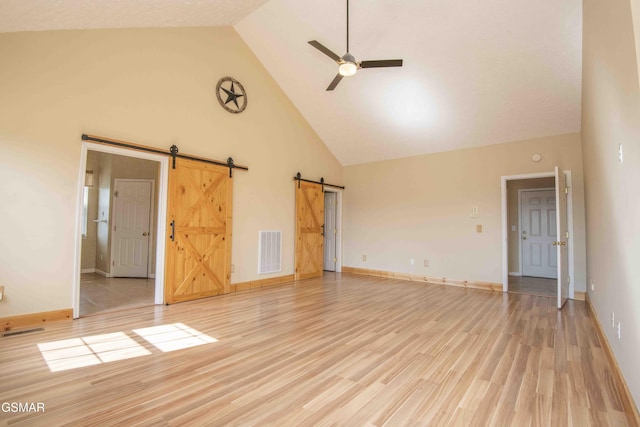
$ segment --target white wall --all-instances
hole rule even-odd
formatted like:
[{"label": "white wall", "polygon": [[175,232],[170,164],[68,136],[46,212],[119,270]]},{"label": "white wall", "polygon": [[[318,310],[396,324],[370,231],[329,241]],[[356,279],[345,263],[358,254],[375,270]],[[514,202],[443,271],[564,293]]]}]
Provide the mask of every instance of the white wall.
[{"label": "white wall", "polygon": [[[635,41],[629,0],[584,0],[584,13],[582,131],[583,135],[588,244],[588,278],[595,290],[588,289],[588,295],[593,305],[636,403],[640,403],[640,370],[637,365],[640,352],[640,97]],[[610,322],[612,311],[621,325],[621,339],[619,340]],[[619,144],[623,145],[624,163],[618,161]]]},{"label": "white wall", "polygon": [[[234,207],[232,256],[235,267],[232,283],[293,273],[295,195],[293,177],[298,170],[306,177],[342,184],[342,167],[321,141],[232,28],[173,28],[12,33],[0,34],[0,184],[0,223],[6,224],[0,244],[0,283],[5,285],[6,300],[0,304],[0,317],[71,308],[75,233],[82,132],[120,139],[168,150],[172,144],[177,144],[181,152],[224,160],[231,155],[238,164],[249,165],[249,172],[234,172]],[[259,229],[283,230],[283,272],[276,274],[257,276],[257,245]],[[216,81],[225,76],[233,76],[243,84],[248,93],[248,107],[242,114],[231,114],[220,108],[215,93]]]},{"label": "white wall", "polygon": [[[537,139],[345,167],[344,222],[344,266],[424,275],[455,280],[502,282],[501,176],[553,171],[555,164],[572,170],[573,181],[575,264],[575,291],[584,291],[586,282],[583,185],[580,134],[569,134]],[[472,206],[479,206],[479,218],[470,218]],[[534,162],[530,159],[535,152],[542,155],[541,162]],[[478,224],[483,226],[482,234],[475,231]],[[423,260],[429,259],[429,267],[424,267]],[[367,262],[362,261],[362,254],[367,254]],[[415,259],[415,264],[410,266],[409,259]]]}]

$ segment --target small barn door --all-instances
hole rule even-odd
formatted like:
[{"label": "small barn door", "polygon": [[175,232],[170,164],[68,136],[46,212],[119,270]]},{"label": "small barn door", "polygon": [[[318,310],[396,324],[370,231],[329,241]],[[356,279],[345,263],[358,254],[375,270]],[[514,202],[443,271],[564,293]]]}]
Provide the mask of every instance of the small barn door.
[{"label": "small barn door", "polygon": [[323,273],[323,246],[324,238],[323,234],[324,212],[324,195],[320,184],[301,181],[296,181],[296,224],[295,271],[295,280],[299,280],[314,277],[320,277]]},{"label": "small barn door", "polygon": [[166,265],[165,302],[172,303],[196,299],[230,292],[232,204],[232,180],[229,175],[229,168],[192,160],[177,158],[175,169],[170,169],[169,182],[168,220]]}]

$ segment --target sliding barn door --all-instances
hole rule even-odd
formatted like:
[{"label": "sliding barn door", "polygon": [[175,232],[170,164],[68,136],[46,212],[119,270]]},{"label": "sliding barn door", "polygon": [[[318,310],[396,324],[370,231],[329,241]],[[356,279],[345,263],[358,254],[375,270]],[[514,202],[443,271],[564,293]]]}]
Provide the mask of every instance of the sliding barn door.
[{"label": "sliding barn door", "polygon": [[168,228],[166,267],[165,302],[172,303],[196,299],[226,293],[230,291],[232,195],[232,182],[228,168],[191,160],[177,158],[175,169],[170,169],[169,181]]},{"label": "sliding barn door", "polygon": [[302,181],[296,181],[296,229],[295,268],[295,280],[323,276],[323,250],[324,196],[321,185]]}]

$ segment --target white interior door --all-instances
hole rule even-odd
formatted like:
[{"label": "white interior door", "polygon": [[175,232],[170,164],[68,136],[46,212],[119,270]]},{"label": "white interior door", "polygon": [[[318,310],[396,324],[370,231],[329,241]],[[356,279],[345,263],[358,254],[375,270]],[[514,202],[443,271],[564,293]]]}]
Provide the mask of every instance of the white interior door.
[{"label": "white interior door", "polygon": [[114,183],[113,211],[112,248],[112,259],[111,272],[113,277],[148,277],[148,268],[150,233],[150,221],[152,186],[152,181],[146,180],[134,180],[116,179]]},{"label": "white interior door", "polygon": [[556,199],[557,211],[556,209],[557,234],[557,238],[555,243],[557,256],[558,303],[558,309],[562,307],[568,298],[569,292],[570,278],[568,266],[568,241],[569,243],[567,212],[567,202],[569,189],[567,182],[566,174],[564,173],[556,166],[555,171]]},{"label": "white interior door", "polygon": [[336,271],[336,265],[337,261],[336,256],[337,214],[337,193],[325,191],[324,196],[325,201],[324,222],[324,256],[323,269],[326,271]]},{"label": "white interior door", "polygon": [[556,240],[557,225],[556,216],[556,201],[555,190],[540,190],[530,191],[526,190],[520,192],[521,251],[522,271],[523,276],[550,278],[557,279],[557,256],[554,244]]}]

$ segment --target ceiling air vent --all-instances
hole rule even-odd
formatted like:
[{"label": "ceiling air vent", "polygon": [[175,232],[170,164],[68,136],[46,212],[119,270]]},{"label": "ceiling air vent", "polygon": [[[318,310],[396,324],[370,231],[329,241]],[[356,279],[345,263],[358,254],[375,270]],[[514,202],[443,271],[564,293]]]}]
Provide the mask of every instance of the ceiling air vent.
[{"label": "ceiling air vent", "polygon": [[259,244],[258,267],[258,274],[263,274],[277,272],[281,271],[281,259],[282,237],[282,231],[259,231]]}]

